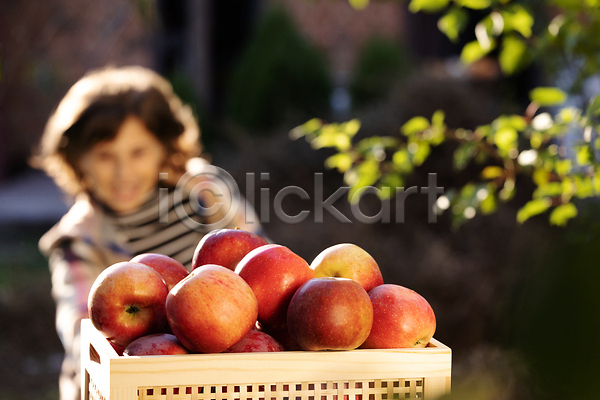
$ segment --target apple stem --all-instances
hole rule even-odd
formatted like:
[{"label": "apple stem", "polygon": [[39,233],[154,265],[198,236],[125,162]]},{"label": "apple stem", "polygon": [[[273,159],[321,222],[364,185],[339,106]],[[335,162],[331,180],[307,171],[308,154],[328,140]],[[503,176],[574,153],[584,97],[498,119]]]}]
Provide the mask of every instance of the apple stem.
[{"label": "apple stem", "polygon": [[140,310],[138,306],[134,305],[130,305],[126,307],[126,312],[130,314],[136,314]]}]

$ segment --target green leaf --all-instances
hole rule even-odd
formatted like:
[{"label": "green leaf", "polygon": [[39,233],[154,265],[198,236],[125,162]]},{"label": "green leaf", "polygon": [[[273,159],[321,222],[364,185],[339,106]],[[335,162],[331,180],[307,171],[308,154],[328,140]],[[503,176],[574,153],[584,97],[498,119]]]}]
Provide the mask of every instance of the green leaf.
[{"label": "green leaf", "polygon": [[412,171],[413,168],[407,149],[400,149],[394,153],[392,157],[392,161],[395,167],[401,172],[406,173]]},{"label": "green leaf", "polygon": [[357,119],[353,119],[341,125],[341,130],[343,130],[348,136],[353,137],[359,131],[361,126],[361,122]]},{"label": "green leaf", "polygon": [[531,133],[530,142],[532,148],[535,149],[539,149],[541,146],[544,140],[544,135],[540,132],[535,131]]},{"label": "green leaf", "polygon": [[527,47],[524,41],[514,36],[509,36],[504,38],[499,55],[499,63],[502,70],[505,74],[510,75],[514,73],[522,66],[524,57],[527,51]]},{"label": "green leaf", "polygon": [[528,219],[534,216],[542,213],[546,211],[551,205],[551,200],[548,198],[543,198],[539,199],[535,199],[528,202],[517,212],[517,221],[520,223],[524,223]]},{"label": "green leaf", "polygon": [[476,185],[472,183],[468,183],[461,189],[460,196],[463,198],[473,198],[476,194],[477,187]]},{"label": "green leaf", "polygon": [[430,126],[429,122],[425,117],[417,116],[412,118],[404,124],[401,128],[401,132],[406,136],[410,136],[425,130]]},{"label": "green leaf", "polygon": [[596,174],[593,178],[593,183],[594,191],[596,196],[600,195],[600,175]]},{"label": "green leaf", "polygon": [[591,156],[589,147],[585,145],[581,146],[575,146],[576,154],[577,161],[578,165],[583,165],[581,166],[589,165]]},{"label": "green leaf", "polygon": [[502,167],[496,166],[488,166],[483,169],[481,173],[481,177],[486,180],[489,180],[494,179],[499,177],[504,173],[504,169]]},{"label": "green leaf", "polygon": [[579,198],[586,198],[594,196],[594,188],[592,180],[589,176],[583,177],[576,176],[574,182],[576,189],[575,196]]},{"label": "green leaf", "polygon": [[578,211],[575,205],[571,203],[567,203],[562,205],[555,207],[551,213],[549,219],[551,224],[559,226],[565,226],[569,219],[576,217],[578,213]]},{"label": "green leaf", "polygon": [[564,160],[557,160],[555,164],[555,170],[559,176],[564,176],[568,174],[571,171],[572,167],[572,163],[570,159],[566,159]]},{"label": "green leaf", "polygon": [[507,201],[513,198],[516,192],[515,187],[515,181],[512,179],[506,179],[503,187],[500,191],[499,194],[499,198],[504,201]]},{"label": "green leaf", "polygon": [[570,199],[576,192],[576,187],[574,181],[568,177],[564,177],[562,183],[562,198],[565,199]]},{"label": "green leaf", "polygon": [[350,4],[354,9],[359,10],[365,9],[369,4],[369,0],[348,0]]},{"label": "green leaf", "polygon": [[339,153],[328,157],[325,161],[325,166],[331,169],[335,168],[341,173],[343,173],[349,169],[352,165],[352,157],[347,153]]},{"label": "green leaf", "polygon": [[485,9],[491,6],[491,0],[455,0],[456,3],[464,7],[478,10]]},{"label": "green leaf", "polygon": [[[388,188],[392,189],[391,193],[395,193],[397,187],[398,188],[403,187],[404,183],[403,179],[399,174],[395,173],[388,173],[383,176],[380,180],[378,187],[379,189]],[[384,193],[383,192],[378,193]]]},{"label": "green leaf", "polygon": [[518,4],[514,4],[514,5],[501,13],[504,20],[504,31],[513,30],[518,32],[527,39],[532,35],[532,28],[534,23],[534,19],[528,11],[522,6]]},{"label": "green leaf", "polygon": [[564,103],[567,99],[567,94],[563,91],[557,88],[553,87],[539,87],[532,89],[529,93],[530,100],[538,103],[542,107],[558,105]]},{"label": "green leaf", "polygon": [[463,170],[472,159],[476,151],[476,147],[474,142],[467,142],[460,145],[454,152],[453,157],[454,161],[453,165],[456,170]]},{"label": "green leaf", "polygon": [[462,32],[468,22],[468,15],[466,11],[460,8],[452,8],[444,15],[438,20],[438,29],[442,32],[454,43],[458,42],[460,33]]},{"label": "green leaf", "polygon": [[289,135],[291,139],[295,140],[307,135],[312,134],[319,130],[323,126],[323,122],[318,118],[314,118],[295,128],[290,131]]},{"label": "green leaf", "polygon": [[[413,142],[409,144],[409,151],[412,155],[411,159],[413,164],[416,166],[420,166],[427,158],[430,154],[431,148],[429,144],[425,142]],[[415,151],[411,151],[412,148]]]},{"label": "green leaf", "polygon": [[378,152],[384,149],[394,149],[398,148],[399,142],[396,138],[390,137],[372,136],[370,137],[366,137],[360,140],[355,146],[355,150],[362,154],[369,152],[373,153]]},{"label": "green leaf", "polygon": [[502,150],[507,151],[512,148],[516,147],[516,143],[518,136],[518,132],[514,128],[510,127],[504,127],[498,130],[494,136],[494,141],[498,148]]},{"label": "green leaf", "polygon": [[348,196],[352,203],[357,203],[361,196],[354,196],[355,193],[359,192],[362,188],[373,185],[378,180],[381,175],[380,171],[379,164],[376,160],[366,160],[355,168],[352,168],[347,171],[345,175],[346,182],[351,186]]},{"label": "green leaf", "polygon": [[312,132],[317,130],[321,128],[323,125],[323,121],[317,118],[314,118],[304,123],[302,126],[303,129],[308,132]]},{"label": "green leaf", "polygon": [[534,192],[533,196],[534,198],[553,197],[562,195],[564,189],[561,182],[549,182],[539,186]]},{"label": "green leaf", "polygon": [[549,182],[550,173],[543,168],[536,168],[532,174],[532,178],[535,184],[539,186],[543,186]]},{"label": "green leaf", "polygon": [[494,188],[492,185],[488,185],[487,189],[488,193],[487,197],[481,201],[480,208],[483,214],[486,215],[493,213],[497,208],[497,200],[494,192]]},{"label": "green leaf", "polygon": [[348,150],[351,146],[351,140],[349,135],[342,130],[340,130],[340,126],[337,124],[330,124],[322,127],[320,134],[311,141],[311,146],[316,149],[327,147],[335,147],[340,151],[344,151]]},{"label": "green leaf", "polygon": [[479,136],[484,137],[488,137],[492,135],[494,131],[494,129],[490,126],[492,125],[483,125],[476,128],[475,133]]},{"label": "green leaf", "polygon": [[[556,116],[556,123],[568,124],[574,121],[579,118],[580,118],[581,114],[581,110],[575,107],[565,107],[560,110]],[[597,105],[598,109],[597,111],[600,112],[600,100],[599,101]],[[592,106],[593,100],[588,107],[588,113],[590,110],[589,106]],[[600,98],[599,95],[598,100]]]},{"label": "green leaf", "polygon": [[597,95],[591,99],[586,109],[586,115],[591,116],[596,116],[600,115],[600,95]]},{"label": "green leaf", "polygon": [[440,110],[436,110],[438,111],[435,111],[432,117],[432,121],[431,122],[433,126],[441,128],[445,127],[444,123],[445,115],[444,111]]},{"label": "green leaf", "polygon": [[492,50],[495,48],[495,41],[492,39],[490,39],[490,44],[489,48],[485,49],[481,46],[480,42],[476,40],[468,43],[464,46],[461,52],[460,58],[465,64],[470,64],[482,58]]},{"label": "green leaf", "polygon": [[506,127],[514,129],[518,131],[524,131],[527,127],[527,123],[524,117],[517,115],[504,115],[495,119],[492,124],[495,130],[499,130]]},{"label": "green leaf", "polygon": [[438,12],[445,8],[449,4],[449,0],[411,0],[408,7],[410,12],[415,13],[420,11],[431,12]]}]

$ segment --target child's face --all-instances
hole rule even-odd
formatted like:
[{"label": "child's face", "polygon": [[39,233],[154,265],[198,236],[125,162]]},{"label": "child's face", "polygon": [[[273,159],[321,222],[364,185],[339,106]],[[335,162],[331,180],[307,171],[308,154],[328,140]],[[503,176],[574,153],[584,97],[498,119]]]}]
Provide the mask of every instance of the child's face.
[{"label": "child's face", "polygon": [[114,139],[96,144],[89,152],[82,156],[80,163],[84,181],[95,197],[116,212],[129,212],[135,210],[146,202],[156,186],[166,155],[166,150],[160,141],[145,126],[142,121],[135,117],[130,116],[123,122]]}]

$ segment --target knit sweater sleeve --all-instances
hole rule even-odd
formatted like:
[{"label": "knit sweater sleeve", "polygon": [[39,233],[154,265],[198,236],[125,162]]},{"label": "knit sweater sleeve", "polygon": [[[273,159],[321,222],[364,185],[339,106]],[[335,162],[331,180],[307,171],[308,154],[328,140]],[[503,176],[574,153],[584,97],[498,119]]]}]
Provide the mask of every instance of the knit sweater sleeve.
[{"label": "knit sweater sleeve", "polygon": [[88,316],[87,305],[87,300],[90,289],[96,278],[106,266],[91,245],[82,240],[71,239],[64,241],[54,248],[49,257],[49,264],[52,282],[52,295],[57,305],[56,318],[56,325],[57,331],[67,353],[78,353],[78,346],[74,343],[78,340],[80,321]]}]

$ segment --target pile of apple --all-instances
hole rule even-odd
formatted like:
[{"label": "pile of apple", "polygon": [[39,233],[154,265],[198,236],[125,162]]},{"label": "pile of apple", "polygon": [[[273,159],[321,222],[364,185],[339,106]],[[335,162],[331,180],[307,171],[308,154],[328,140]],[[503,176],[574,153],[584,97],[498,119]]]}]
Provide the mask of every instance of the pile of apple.
[{"label": "pile of apple", "polygon": [[98,276],[89,294],[88,307],[91,323],[108,339],[120,355],[142,355],[299,350],[352,350],[358,348],[393,348],[426,347],[436,330],[435,315],[429,303],[415,291],[395,284],[384,284],[378,264],[366,251],[353,244],[339,244],[325,249],[309,264],[301,257],[282,245],[270,244],[258,235],[238,229],[221,229],[205,235],[196,248],[190,273],[182,264],[167,256],[151,253],[136,256],[128,262],[120,262],[109,267]]}]

